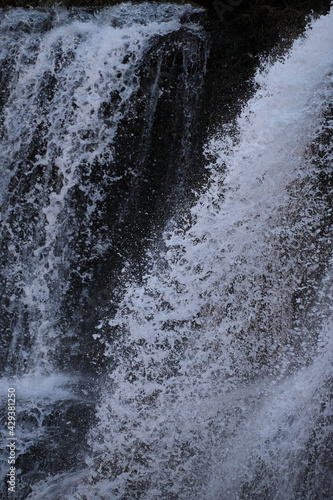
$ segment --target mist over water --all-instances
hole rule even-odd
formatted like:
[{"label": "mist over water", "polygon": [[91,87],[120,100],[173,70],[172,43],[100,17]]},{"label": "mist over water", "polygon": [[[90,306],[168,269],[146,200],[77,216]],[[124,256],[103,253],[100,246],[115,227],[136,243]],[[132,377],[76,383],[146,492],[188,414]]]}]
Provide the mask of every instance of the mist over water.
[{"label": "mist over water", "polygon": [[[123,184],[124,177],[146,177],[120,160],[127,157],[119,131],[135,133],[128,124],[144,108],[146,127],[136,146],[151,136],[161,96],[173,91],[162,65],[171,46],[181,54],[183,107],[182,139],[175,139],[183,168],[190,168],[192,112],[198,93],[189,93],[198,73],[204,76],[207,50],[200,28],[186,17],[193,10],[183,6],[123,5],[94,13],[79,11],[8,11],[0,27],[3,91],[1,159],[3,317],[3,383],[15,383],[21,405],[18,418],[21,460],[20,499],[116,499],[221,500],[270,498],[280,500],[332,498],[332,229],[332,148],[331,144],[333,72],[333,14],[314,20],[286,56],[262,64],[255,77],[256,92],[233,123],[224,123],[208,140],[203,154],[209,181],[196,192],[196,201],[177,213],[165,225],[163,236],[145,250],[139,275],[131,270],[130,255],[118,261],[116,287],[107,289],[107,263],[118,240],[115,236],[131,203],[111,208],[110,199],[125,190],[129,199],[141,191],[136,182]],[[158,37],[167,37],[163,54],[148,52]],[[50,466],[34,468],[33,464],[50,461],[48,444],[57,457]],[[182,192],[184,180],[167,197],[171,202]],[[171,37],[186,29],[189,43]],[[141,109],[133,104],[142,98],[142,87],[148,91]],[[152,71],[141,71],[147,56]]]}]

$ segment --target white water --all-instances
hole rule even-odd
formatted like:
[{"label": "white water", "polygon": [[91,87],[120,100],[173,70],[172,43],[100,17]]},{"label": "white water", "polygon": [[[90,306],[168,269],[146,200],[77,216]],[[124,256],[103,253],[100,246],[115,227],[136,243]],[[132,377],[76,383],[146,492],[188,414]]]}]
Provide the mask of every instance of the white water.
[{"label": "white water", "polygon": [[[133,102],[142,84],[140,72],[145,66],[145,55],[163,37],[181,30],[200,37],[200,27],[181,17],[195,10],[187,6],[167,5],[157,7],[148,3],[139,5],[125,4],[99,11],[55,9],[21,9],[1,10],[0,28],[1,108],[0,136],[1,272],[2,345],[3,347],[0,385],[3,389],[2,399],[8,387],[17,388],[17,470],[17,498],[23,498],[31,480],[37,481],[49,465],[70,463],[62,454],[67,442],[69,456],[82,438],[76,431],[86,426],[87,414],[81,406],[88,408],[96,398],[84,376],[80,379],[76,376],[81,367],[74,366],[84,342],[74,331],[76,316],[80,318],[82,303],[77,303],[71,310],[75,318],[64,318],[63,307],[73,292],[71,285],[74,273],[82,286],[91,280],[90,271],[78,249],[82,240],[87,244],[84,252],[97,261],[112,245],[112,235],[94,225],[101,217],[103,200],[113,195],[110,186],[126,176],[134,178],[139,174],[124,166],[120,174],[113,171],[114,142],[122,120],[130,122],[135,109]],[[157,100],[165,89],[158,87],[165,51],[160,50],[150,89],[146,90],[146,119],[152,123]],[[191,47],[184,47],[184,71],[192,61]],[[2,449],[2,478],[8,471],[6,449]],[[75,198],[78,194],[86,211],[76,214]],[[72,362],[63,362],[61,353],[65,351],[68,344]],[[102,180],[94,182],[97,170]],[[6,428],[1,431],[6,440]],[[65,366],[63,374],[58,366]],[[84,444],[78,452],[83,453]]]},{"label": "white water", "polygon": [[[324,162],[330,165],[331,151],[324,143],[312,152],[309,145],[319,143],[331,123],[323,118],[332,98],[333,14],[313,22],[304,39],[296,41],[287,58],[262,68],[255,79],[260,88],[246,105],[235,124],[227,124],[207,143],[206,156],[211,180],[191,210],[171,222],[159,247],[148,251],[146,272],[139,284],[123,270],[126,291],[114,317],[101,318],[92,337],[105,348],[110,368],[101,384],[96,425],[91,429],[85,470],[52,476],[34,485],[29,499],[178,499],[219,500],[273,498],[279,500],[330,498],[329,466],[321,458],[331,452],[329,415],[332,368],[332,309],[330,233],[322,230],[329,208],[329,199],[318,195],[318,177]],[[94,69],[97,47],[106,61],[107,79],[115,83],[114,66],[121,65],[117,50],[110,55],[106,42],[109,37],[119,40],[111,18],[97,28],[92,22],[70,24],[59,18],[60,42],[72,44],[77,35],[83,44],[76,47],[78,67],[64,69],[62,84],[68,90],[52,103],[49,144],[62,147],[55,157],[63,182],[59,195],[49,194],[43,209],[46,221],[42,263],[26,261],[24,299],[30,308],[46,305],[31,329],[37,331],[32,365],[35,371],[41,364],[53,371],[48,358],[52,336],[59,335],[47,322],[56,312],[46,309],[57,301],[48,294],[59,277],[56,273],[47,283],[42,266],[53,266],[57,259],[55,237],[66,212],[66,196],[76,180],[78,164],[104,154],[98,147],[100,134],[115,134],[113,126],[104,131],[92,117],[90,140],[78,136],[78,125],[87,115],[82,108],[98,111],[103,80]],[[30,129],[22,117],[38,118],[38,103],[24,98],[33,75],[44,65],[53,71],[54,33],[42,40],[44,49],[19,80],[11,112],[7,114],[5,125],[14,139],[1,158],[15,155],[15,146]],[[125,37],[139,59],[139,41],[178,26],[158,21],[156,26],[133,26],[133,33]],[[63,112],[57,113],[64,95],[78,103],[62,130],[59,124],[70,104],[65,102]],[[52,145],[38,161],[46,165],[53,154]],[[123,97],[128,100],[136,81],[131,80]],[[12,117],[24,127],[18,132],[11,123]],[[82,85],[73,90],[73,82],[82,79]],[[4,176],[2,193],[10,179]],[[120,116],[115,111],[115,129]]]},{"label": "white water", "polygon": [[[1,127],[2,139],[0,153],[1,160],[2,234],[6,235],[9,262],[6,266],[7,294],[12,296],[11,310],[17,309],[17,324],[12,326],[13,334],[9,357],[13,370],[42,370],[47,373],[53,372],[53,358],[61,337],[72,335],[67,330],[59,332],[58,311],[59,305],[68,291],[70,270],[74,263],[76,273],[82,283],[88,278],[81,269],[81,263],[75,261],[74,241],[79,230],[71,200],[77,187],[87,204],[85,220],[80,222],[84,228],[91,258],[100,256],[112,244],[112,238],[102,231],[99,236],[93,233],[92,221],[99,216],[100,202],[107,196],[93,185],[84,182],[93,170],[94,162],[98,161],[106,183],[111,184],[120,180],[123,175],[138,175],[125,170],[120,176],[113,173],[109,166],[112,160],[112,145],[120,122],[130,111],[130,101],[140,87],[138,72],[146,51],[154,37],[174,32],[187,26],[179,20],[187,7],[164,5],[158,12],[148,4],[139,6],[121,5],[93,14],[82,12],[75,16],[62,9],[55,9],[51,20],[48,11],[14,9],[3,13],[0,29],[1,38],[0,59],[5,69],[8,59],[14,58],[15,64],[7,84],[10,93],[5,103]],[[8,195],[9,187],[24,168],[28,186],[31,181],[32,187],[25,192],[23,183],[19,182],[13,195]],[[112,108],[112,120],[104,118],[101,110],[112,94],[117,96]],[[30,346],[26,349],[21,335],[24,328],[28,331]],[[35,136],[38,141],[31,156],[27,145],[34,144]],[[36,221],[33,225],[26,220],[33,218],[34,212]],[[22,324],[24,315],[28,316],[27,325]],[[195,25],[188,26],[194,31],[198,29]]]},{"label": "white water", "polygon": [[[286,58],[264,68],[256,77],[259,89],[243,110],[236,124],[237,134],[229,133],[227,125],[206,145],[212,180],[193,208],[166,231],[162,249],[151,250],[143,283],[128,280],[124,298],[114,318],[102,320],[95,340],[108,345],[107,356],[118,364],[105,382],[98,412],[99,423],[91,432],[91,457],[86,461],[90,475],[89,484],[77,488],[77,492],[101,498],[155,498],[199,499],[273,498],[283,500],[299,498],[329,498],[332,488],[328,471],[320,468],[320,459],[332,430],[327,419],[331,377],[332,311],[331,269],[327,264],[325,280],[321,279],[323,259],[329,260],[331,244],[330,235],[322,236],[324,216],[330,208],[316,193],[316,179],[324,164],[311,156],[310,144],[319,141],[324,130],[323,115],[332,99],[333,13],[313,22],[305,37],[297,41]],[[315,305],[307,298],[309,289],[316,296]],[[107,325],[115,329],[119,337],[115,341]],[[328,146],[325,161],[330,165],[330,151]]]}]

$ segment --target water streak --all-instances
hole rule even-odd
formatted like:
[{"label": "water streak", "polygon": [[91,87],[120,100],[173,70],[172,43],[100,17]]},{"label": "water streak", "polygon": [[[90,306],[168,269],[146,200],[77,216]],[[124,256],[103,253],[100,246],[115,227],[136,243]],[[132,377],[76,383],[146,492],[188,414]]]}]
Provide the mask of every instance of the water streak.
[{"label": "water streak", "polygon": [[[103,319],[96,340],[107,344],[110,370],[99,409],[99,423],[91,433],[92,458],[89,490],[104,498],[111,493],[116,499],[128,497],[182,499],[281,498],[330,498],[333,484],[329,478],[331,446],[325,440],[331,433],[328,405],[331,383],[330,349],[317,348],[323,340],[331,344],[331,290],[330,285],[331,229],[330,225],[331,195],[330,173],[332,154],[327,138],[331,133],[332,65],[332,18],[331,14],[314,22],[303,38],[297,40],[286,58],[264,67],[255,78],[260,89],[244,108],[236,123],[222,126],[220,135],[211,139],[206,150],[211,177],[209,184],[192,209],[166,231],[162,248],[150,249],[145,277],[138,284],[130,280],[123,300],[112,320]],[[311,476],[319,471],[326,480],[325,486]]]},{"label": "water streak", "polygon": [[[186,6],[145,4],[140,5],[124,4],[104,9],[21,9],[1,10],[0,35],[0,100],[1,122],[0,126],[1,280],[1,387],[15,386],[20,406],[17,411],[19,448],[16,465],[20,472],[17,478],[17,498],[26,498],[33,483],[82,465],[85,452],[85,434],[93,418],[93,406],[96,401],[95,383],[104,366],[98,363],[103,351],[98,345],[95,353],[93,336],[98,308],[109,301],[110,289],[104,284],[114,271],[110,255],[122,261],[119,231],[128,229],[133,204],[140,207],[140,191],[148,179],[147,157],[153,156],[151,144],[154,126],[161,104],[170,94],[170,110],[174,109],[173,94],[183,107],[175,115],[181,148],[179,154],[186,167],[190,154],[187,142],[195,113],[187,108],[196,103],[203,82],[207,43],[200,27],[190,19],[192,13],[202,11]],[[173,196],[178,196],[186,177],[180,173]],[[3,451],[2,479],[8,471],[7,456]],[[131,160],[131,147],[138,150],[138,161]],[[179,163],[176,151],[172,160],[180,172]],[[174,174],[169,167],[170,185]],[[177,86],[171,79],[177,74]]]}]

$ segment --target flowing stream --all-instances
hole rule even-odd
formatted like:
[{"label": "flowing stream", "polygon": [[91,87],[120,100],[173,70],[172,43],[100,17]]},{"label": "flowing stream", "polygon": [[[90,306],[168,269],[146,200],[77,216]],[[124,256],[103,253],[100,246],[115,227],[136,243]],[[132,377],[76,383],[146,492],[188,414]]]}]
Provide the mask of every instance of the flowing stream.
[{"label": "flowing stream", "polygon": [[[186,5],[124,4],[102,10],[16,9],[1,12],[0,76],[1,326],[1,383],[3,399],[8,387],[15,387],[17,397],[16,499],[77,500],[81,499],[250,500],[333,499],[332,392],[333,388],[332,193],[333,12],[312,22],[286,55],[263,62],[255,77],[256,90],[233,123],[225,123],[223,115],[218,129],[208,137],[201,157],[207,173],[200,188],[190,183],[195,167],[196,118],[203,90],[209,44],[197,18],[201,11]],[[2,498],[9,498],[6,482],[8,450],[2,448]],[[6,440],[6,413],[0,416]]]}]

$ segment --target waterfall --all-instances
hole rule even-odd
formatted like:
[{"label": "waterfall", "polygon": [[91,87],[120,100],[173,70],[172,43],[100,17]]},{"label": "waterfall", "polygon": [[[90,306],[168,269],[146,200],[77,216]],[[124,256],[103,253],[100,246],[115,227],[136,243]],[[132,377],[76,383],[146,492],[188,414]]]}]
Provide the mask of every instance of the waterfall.
[{"label": "waterfall", "polygon": [[[197,134],[196,111],[199,106],[208,50],[207,38],[199,24],[190,18],[203,12],[186,6],[125,5],[104,9],[14,9],[2,11],[0,30],[1,102],[1,269],[1,363],[2,387],[15,387],[18,401],[17,430],[17,498],[27,498],[31,484],[48,475],[70,470],[84,461],[85,433],[93,421],[94,405],[99,399],[95,386],[104,370],[104,350],[93,338],[99,318],[113,296],[118,270],[130,260],[138,262],[145,240],[151,237],[153,226],[146,228],[153,213],[156,220],[154,230],[166,218],[171,205],[176,206],[188,190],[189,168],[193,152],[188,143]],[[7,451],[3,449],[3,479],[8,471]],[[7,484],[2,480],[2,495],[7,497]],[[170,117],[166,124],[162,120],[167,108]],[[168,143],[172,137],[174,149]]]},{"label": "waterfall", "polygon": [[[222,115],[219,128],[208,135],[201,160],[205,165],[206,175],[194,174],[200,125],[198,119],[208,55],[208,40],[192,14],[201,12],[188,6],[141,4],[124,4],[103,10],[8,10],[0,26],[1,91],[1,230],[2,386],[16,388],[18,401],[17,427],[17,498],[65,500],[90,499],[240,500],[269,498],[283,500],[332,498],[332,285],[332,148],[331,143],[333,71],[333,13],[314,20],[285,56],[262,62],[254,78],[255,91],[233,122],[225,123]],[[6,449],[3,453],[3,479],[8,471]],[[197,175],[202,181],[200,188],[190,180]]]}]

